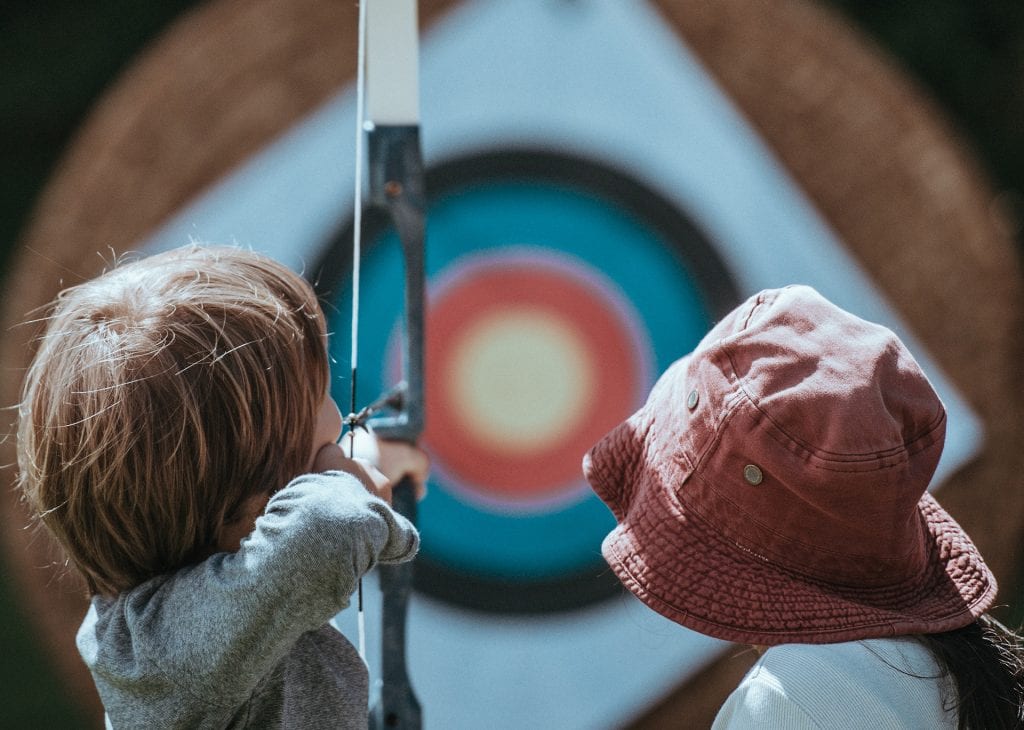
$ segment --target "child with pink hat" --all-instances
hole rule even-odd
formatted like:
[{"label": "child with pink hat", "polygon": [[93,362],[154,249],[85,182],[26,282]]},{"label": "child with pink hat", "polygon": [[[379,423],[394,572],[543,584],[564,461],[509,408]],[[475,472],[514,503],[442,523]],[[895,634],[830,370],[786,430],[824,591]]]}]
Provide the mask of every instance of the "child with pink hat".
[{"label": "child with pink hat", "polygon": [[584,459],[585,475],[620,523],[604,541],[603,555],[623,584],[650,607],[679,624],[709,636],[754,645],[762,655],[719,712],[713,728],[1021,728],[1024,667],[1017,637],[985,613],[995,598],[997,582],[965,532],[926,490],[943,448],[946,420],[944,407],[910,352],[891,331],[846,313],[804,285],[758,293],[721,320],[690,354],[672,365],[654,387],[645,406],[598,443]]}]

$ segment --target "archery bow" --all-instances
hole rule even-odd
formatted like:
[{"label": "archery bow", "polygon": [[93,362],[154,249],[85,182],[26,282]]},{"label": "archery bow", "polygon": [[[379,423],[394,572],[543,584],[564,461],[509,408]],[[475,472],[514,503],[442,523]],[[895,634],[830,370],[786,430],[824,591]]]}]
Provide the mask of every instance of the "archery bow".
[{"label": "archery bow", "polygon": [[[386,212],[400,240],[405,262],[405,332],[403,352],[404,382],[370,406],[349,418],[350,427],[360,424],[379,407],[394,410],[393,416],[371,419],[374,431],[383,438],[416,443],[422,433],[424,418],[424,378],[423,373],[425,285],[424,262],[425,201],[418,115],[418,29],[416,0],[362,0],[360,12],[359,84],[364,84],[367,104],[364,112],[360,90],[357,114],[357,140],[365,129],[368,144],[369,202]],[[412,584],[413,563],[382,565],[379,569],[382,598],[382,656],[379,697],[370,711],[370,726],[376,730],[387,728],[419,730],[422,724],[421,708],[410,683],[406,663],[406,620]],[[361,146],[357,143],[356,209],[353,272],[353,402],[355,397],[361,210]],[[414,485],[407,477],[393,487],[393,508],[416,524],[416,499]]]}]

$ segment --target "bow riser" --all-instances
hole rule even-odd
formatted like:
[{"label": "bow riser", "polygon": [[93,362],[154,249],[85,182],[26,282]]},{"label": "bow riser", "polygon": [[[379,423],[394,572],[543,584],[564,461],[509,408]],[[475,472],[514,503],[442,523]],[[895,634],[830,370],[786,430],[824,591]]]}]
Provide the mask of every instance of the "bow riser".
[{"label": "bow riser", "polygon": [[[369,171],[371,203],[386,210],[401,242],[405,265],[405,324],[403,356],[405,382],[401,412],[397,416],[372,420],[374,431],[383,438],[416,443],[423,430],[424,416],[423,373],[425,285],[424,266],[425,198],[423,188],[423,172],[418,126],[376,126],[370,130],[368,138]],[[382,595],[382,640],[381,695],[370,716],[371,729],[378,730],[389,728],[417,730],[422,726],[422,711],[408,678],[406,655],[406,629],[409,597],[412,589],[413,562],[396,565],[382,565],[379,570]],[[415,524],[417,507],[414,483],[404,478],[393,489],[392,506]]]},{"label": "bow riser", "polygon": [[391,126],[373,126],[368,135],[370,202],[386,211],[395,228],[402,247],[405,272],[405,312],[403,350],[403,368],[405,383],[401,413],[397,416],[373,420],[374,430],[383,438],[415,443],[422,433],[424,425],[425,265],[425,195],[423,187],[423,167],[418,127],[413,125]]}]

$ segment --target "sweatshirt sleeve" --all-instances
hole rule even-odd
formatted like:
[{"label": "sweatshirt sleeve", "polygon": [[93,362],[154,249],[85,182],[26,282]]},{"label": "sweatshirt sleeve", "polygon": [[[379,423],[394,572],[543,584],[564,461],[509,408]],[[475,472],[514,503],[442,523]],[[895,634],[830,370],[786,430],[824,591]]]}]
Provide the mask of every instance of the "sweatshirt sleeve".
[{"label": "sweatshirt sleeve", "polygon": [[160,643],[147,653],[161,672],[196,696],[209,698],[213,704],[230,703],[251,693],[256,682],[284,657],[301,634],[323,625],[347,604],[360,576],[380,562],[393,563],[411,559],[418,548],[418,534],[413,526],[381,500],[368,493],[355,477],[340,471],[300,476],[274,495],[237,553],[218,553],[200,564],[186,568],[149,591],[133,591],[125,609],[131,635]]}]

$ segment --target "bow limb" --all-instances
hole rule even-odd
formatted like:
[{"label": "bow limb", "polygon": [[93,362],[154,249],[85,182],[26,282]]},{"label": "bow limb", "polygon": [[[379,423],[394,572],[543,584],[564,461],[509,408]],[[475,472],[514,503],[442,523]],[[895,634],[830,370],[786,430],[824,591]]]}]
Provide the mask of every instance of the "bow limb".
[{"label": "bow limb", "polygon": [[[401,391],[401,410],[396,416],[372,421],[375,432],[383,438],[416,443],[422,433],[424,421],[425,198],[418,112],[418,29],[416,0],[365,0],[366,77],[367,113],[364,126],[367,131],[370,203],[386,210],[401,242],[405,265],[405,293],[403,359],[404,381]],[[370,713],[370,724],[373,729],[396,728],[418,730],[422,727],[422,710],[410,683],[406,662],[406,621],[412,585],[413,563],[381,566],[379,570],[383,602],[382,613],[382,655],[380,696]],[[393,508],[416,524],[415,486],[407,477],[393,487]]]}]

